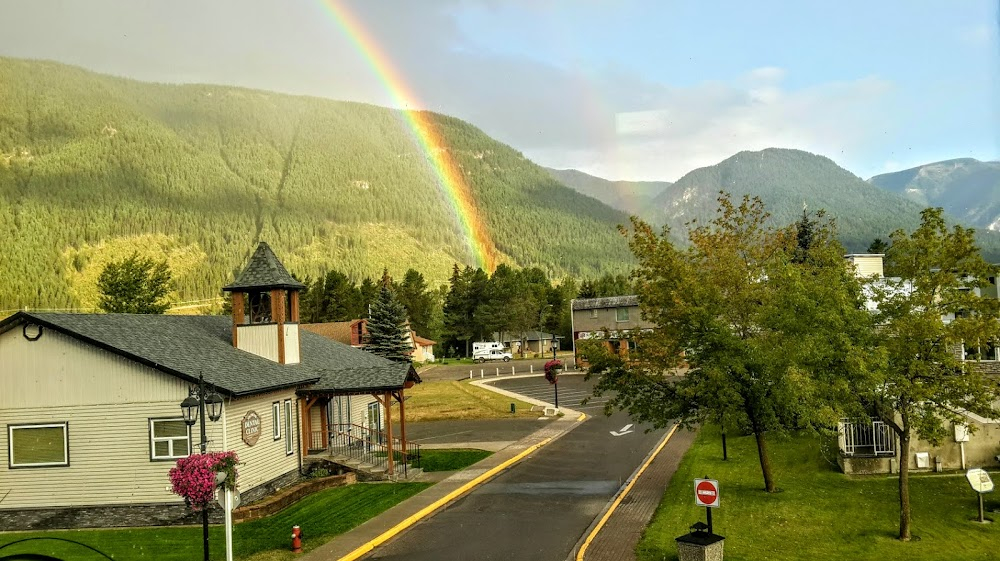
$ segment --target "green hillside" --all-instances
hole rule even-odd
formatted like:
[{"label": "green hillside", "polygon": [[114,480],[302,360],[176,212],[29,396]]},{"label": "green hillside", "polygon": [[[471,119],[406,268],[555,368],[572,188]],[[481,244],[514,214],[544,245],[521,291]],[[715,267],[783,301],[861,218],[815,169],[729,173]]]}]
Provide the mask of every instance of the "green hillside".
[{"label": "green hillside", "polygon": [[923,205],[941,207],[950,214],[980,229],[1000,230],[1000,162],[984,162],[970,158],[962,158],[931,163],[901,171],[874,176],[868,180],[873,185],[902,195]]},{"label": "green hillside", "polygon": [[[828,158],[797,150],[769,148],[758,152],[741,152],[713,166],[697,169],[684,176],[652,202],[660,223],[669,224],[675,233],[686,232],[685,223],[693,219],[702,222],[711,218],[719,191],[724,189],[738,197],[747,194],[761,197],[778,223],[788,224],[800,217],[804,205],[810,210],[824,210],[837,221],[841,240],[849,251],[864,251],[875,237],[888,239],[888,234],[897,228],[914,229],[919,223],[919,213],[926,206],[872,185],[839,166]],[[980,243],[986,255],[994,259],[1000,256],[1000,237],[991,232],[980,232]]]},{"label": "green hillside", "polygon": [[664,192],[672,183],[664,181],[614,181],[601,178],[573,169],[561,169],[544,168],[551,176],[561,183],[581,193],[594,198],[607,205],[627,213],[649,218],[649,205],[654,198]]},{"label": "green hillside", "polygon": [[[295,274],[316,276],[333,267],[357,278],[380,275],[383,266],[399,278],[409,266],[421,271],[433,286],[446,281],[454,262],[475,265],[465,235],[423,152],[419,151],[399,112],[369,105],[211,85],[158,85],[105,76],[61,64],[0,58],[0,293],[0,310],[25,307],[86,307],[94,304],[94,282],[103,264],[139,249],[153,257],[167,257],[177,281],[177,300],[214,297],[260,239],[268,241]],[[447,150],[465,173],[485,226],[505,263],[539,267],[553,275],[596,276],[602,272],[626,272],[631,261],[627,246],[615,230],[628,216],[563,186],[512,148],[496,142],[465,121],[434,114],[445,141],[437,150]]]}]

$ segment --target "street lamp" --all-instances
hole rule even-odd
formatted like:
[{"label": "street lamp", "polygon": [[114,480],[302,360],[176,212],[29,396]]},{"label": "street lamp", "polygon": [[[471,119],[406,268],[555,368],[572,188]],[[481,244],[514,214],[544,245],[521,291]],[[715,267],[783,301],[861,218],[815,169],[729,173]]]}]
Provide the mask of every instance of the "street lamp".
[{"label": "street lamp", "polygon": [[[200,372],[198,387],[189,389],[189,396],[180,403],[185,424],[190,427],[200,420],[200,440],[199,447],[202,454],[207,453],[207,440],[205,419],[207,406],[207,416],[211,421],[216,422],[221,418],[223,406],[223,398],[213,390],[207,393],[203,376]],[[204,553],[204,561],[209,561],[209,545],[208,506],[207,503],[202,509]]]}]

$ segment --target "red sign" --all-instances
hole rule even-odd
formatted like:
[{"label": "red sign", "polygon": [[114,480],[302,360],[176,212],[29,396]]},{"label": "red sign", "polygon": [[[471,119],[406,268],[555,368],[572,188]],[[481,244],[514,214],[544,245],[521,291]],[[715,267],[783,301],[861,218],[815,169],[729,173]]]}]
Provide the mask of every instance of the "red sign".
[{"label": "red sign", "polygon": [[718,481],[706,479],[695,479],[695,491],[696,505],[706,507],[719,507],[719,501],[720,497]]}]

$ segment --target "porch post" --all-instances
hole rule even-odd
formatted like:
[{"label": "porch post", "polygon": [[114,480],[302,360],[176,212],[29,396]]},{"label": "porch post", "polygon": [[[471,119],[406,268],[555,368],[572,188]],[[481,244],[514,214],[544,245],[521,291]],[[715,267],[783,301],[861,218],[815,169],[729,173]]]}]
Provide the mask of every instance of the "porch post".
[{"label": "porch post", "polygon": [[330,399],[329,396],[321,407],[321,426],[323,443],[325,448],[329,447],[329,417]]},{"label": "porch post", "polygon": [[388,456],[387,470],[390,475],[394,475],[393,439],[392,434],[392,428],[391,407],[392,399],[391,394],[388,392],[384,394],[384,400],[386,415],[387,452]]},{"label": "porch post", "polygon": [[405,428],[405,419],[404,396],[404,390],[400,388],[398,395],[400,410],[400,416],[401,432],[400,436],[401,442],[401,451],[405,461],[407,453],[407,446]]},{"label": "porch post", "polygon": [[308,398],[300,398],[301,405],[299,408],[302,417],[301,421],[302,433],[300,441],[302,449],[302,457],[304,458],[308,456],[311,437],[311,421],[309,412],[311,407]]}]

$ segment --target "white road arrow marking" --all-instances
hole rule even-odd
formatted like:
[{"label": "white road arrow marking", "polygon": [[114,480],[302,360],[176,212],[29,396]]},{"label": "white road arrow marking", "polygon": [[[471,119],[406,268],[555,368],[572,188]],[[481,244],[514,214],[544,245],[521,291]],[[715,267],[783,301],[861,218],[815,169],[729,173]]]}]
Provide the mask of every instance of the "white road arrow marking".
[{"label": "white road arrow marking", "polygon": [[613,436],[617,437],[625,435],[634,432],[632,429],[633,425],[629,424],[623,427],[620,431],[609,431]]}]

